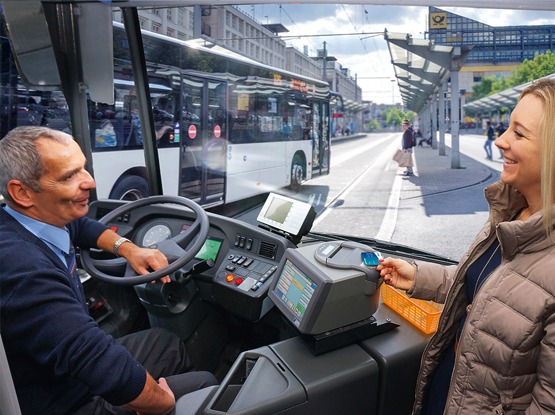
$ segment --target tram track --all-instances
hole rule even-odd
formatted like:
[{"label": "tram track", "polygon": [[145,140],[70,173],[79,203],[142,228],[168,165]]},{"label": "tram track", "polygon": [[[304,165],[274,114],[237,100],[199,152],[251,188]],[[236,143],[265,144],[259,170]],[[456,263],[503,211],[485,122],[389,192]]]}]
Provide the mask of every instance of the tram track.
[{"label": "tram track", "polygon": [[[398,145],[395,139],[398,133],[385,135],[379,138],[374,138],[369,142],[364,142],[365,136],[347,140],[341,140],[337,147],[344,144],[349,146],[335,151],[331,166],[332,174],[318,177],[307,182],[301,189],[300,193],[294,194],[284,188],[275,192],[307,202],[314,206],[316,210],[316,217],[313,224],[313,228],[335,210],[343,206],[350,192],[357,188],[364,179],[368,177],[370,172],[377,170],[379,165],[384,163],[386,153],[389,161],[389,154],[393,154]],[[265,201],[267,194],[257,196],[234,203],[212,208],[209,211],[226,215],[257,225],[256,218],[258,213]],[[371,162],[355,173],[353,166],[357,166],[356,157],[362,154],[370,154],[373,153],[378,154]],[[330,189],[330,196],[323,192],[306,190],[312,186],[318,188],[324,187]],[[347,174],[351,180],[337,186]],[[387,162],[384,169],[387,170],[391,168],[390,162]],[[336,183],[335,187],[332,182]]]},{"label": "tram track", "polygon": [[[317,213],[313,226],[315,226],[319,223],[336,208],[340,207],[343,203],[345,199],[352,190],[358,186],[363,179],[369,172],[376,168],[379,164],[384,162],[381,158],[377,158],[372,163],[368,165],[361,171],[346,185],[337,194],[324,204],[324,208]],[[368,151],[382,144],[382,139],[367,148],[363,151]],[[381,151],[386,154],[392,153],[393,155],[394,149],[398,147],[397,145],[390,145],[392,151],[386,150]],[[349,156],[348,156],[336,163],[338,164],[343,163],[349,160]],[[383,141],[391,140],[392,137],[389,135],[383,138]],[[390,166],[387,163],[386,169]],[[359,153],[363,150],[357,152]]]},{"label": "tram track", "polygon": [[367,173],[369,171],[375,168],[377,164],[381,163],[381,160],[376,160],[364,169],[347,185],[334,197],[330,201],[324,205],[324,207],[321,211],[317,213],[313,226],[315,226],[325,218],[329,214],[336,208],[344,204],[344,200],[347,196],[361,181]]}]

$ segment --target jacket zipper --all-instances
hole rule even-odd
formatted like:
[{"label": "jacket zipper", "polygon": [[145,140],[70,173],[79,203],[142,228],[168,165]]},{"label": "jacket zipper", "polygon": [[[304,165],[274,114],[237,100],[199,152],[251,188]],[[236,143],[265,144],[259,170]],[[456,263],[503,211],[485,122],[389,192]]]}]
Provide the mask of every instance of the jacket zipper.
[{"label": "jacket zipper", "polygon": [[[462,339],[464,335],[468,325],[468,317],[475,299],[485,283],[489,277],[495,270],[495,269],[489,273],[484,281],[478,289],[474,294],[473,302],[467,306],[467,316],[462,329],[460,337]],[[449,388],[447,396],[446,407],[452,394],[454,374],[456,373],[456,370],[459,363],[459,352],[460,348],[457,347],[455,355],[454,366],[451,374]],[[499,241],[501,253],[501,258],[503,258],[503,247]],[[498,225],[497,225],[494,233],[497,239],[499,240],[497,233],[497,229]],[[486,240],[490,240],[487,237]]]},{"label": "jacket zipper", "polygon": [[[467,260],[470,258],[475,258],[475,253],[485,246],[489,240],[492,234],[496,234],[496,232],[491,232],[486,236],[486,237],[480,244],[476,245],[475,249],[469,254],[465,263],[460,266],[452,285],[449,290],[446,296],[450,301],[449,303],[445,303],[444,308],[448,305],[455,301],[454,298],[450,297],[449,294],[454,285],[454,283],[460,280],[462,275],[466,274],[467,269],[469,265]],[[423,363],[426,356],[430,349],[435,336],[440,332],[442,327],[438,327],[438,329],[426,345],[423,352],[421,360],[421,367]],[[446,407],[452,392],[452,383],[454,372],[458,362],[457,358],[458,350],[455,356],[455,363],[453,370],[451,374],[450,385],[448,392],[446,403]],[[422,373],[423,372],[419,371],[416,383],[417,387],[422,381]],[[445,324],[444,320],[440,319],[440,323]],[[466,321],[463,327],[463,332],[466,325]],[[462,338],[462,332],[461,335]]]}]

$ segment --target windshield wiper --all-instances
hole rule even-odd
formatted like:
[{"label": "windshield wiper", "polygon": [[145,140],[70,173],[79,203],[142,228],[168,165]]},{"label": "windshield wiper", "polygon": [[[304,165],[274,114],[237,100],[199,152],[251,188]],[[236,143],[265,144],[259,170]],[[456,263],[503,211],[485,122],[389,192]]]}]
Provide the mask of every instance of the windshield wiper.
[{"label": "windshield wiper", "polygon": [[371,238],[367,238],[352,236],[347,236],[339,234],[329,233],[309,232],[302,240],[303,243],[311,243],[321,241],[332,241],[336,240],[347,241],[352,241],[367,245],[373,249],[382,253],[392,255],[438,263],[446,265],[456,265],[458,262],[448,258],[420,250],[404,245],[378,240]]}]

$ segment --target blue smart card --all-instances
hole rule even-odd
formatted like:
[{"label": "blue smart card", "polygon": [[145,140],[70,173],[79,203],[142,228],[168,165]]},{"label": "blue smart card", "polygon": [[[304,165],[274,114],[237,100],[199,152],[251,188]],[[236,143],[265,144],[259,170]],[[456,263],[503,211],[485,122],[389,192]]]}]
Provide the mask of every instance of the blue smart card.
[{"label": "blue smart card", "polygon": [[361,254],[361,258],[364,264],[365,265],[374,267],[380,264],[378,260],[383,259],[383,258],[380,252],[375,251],[373,252],[362,252]]}]

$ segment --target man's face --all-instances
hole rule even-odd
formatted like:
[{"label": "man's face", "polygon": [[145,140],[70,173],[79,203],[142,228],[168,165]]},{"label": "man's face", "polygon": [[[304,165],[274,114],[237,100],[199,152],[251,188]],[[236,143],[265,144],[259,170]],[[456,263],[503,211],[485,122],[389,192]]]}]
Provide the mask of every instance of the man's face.
[{"label": "man's face", "polygon": [[41,138],[36,141],[37,148],[42,157],[45,172],[39,180],[41,191],[37,192],[30,190],[33,205],[28,213],[37,220],[59,227],[63,227],[74,220],[84,216],[88,211],[88,206],[90,190],[95,188],[95,183],[92,177],[85,169],[86,160],[79,146],[73,140],[68,144],[45,138]]},{"label": "man's face", "polygon": [[404,132],[408,127],[408,124],[402,123],[402,128]]}]

